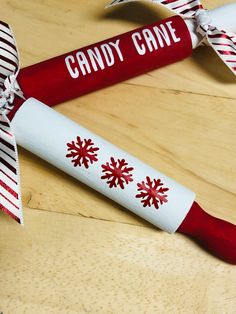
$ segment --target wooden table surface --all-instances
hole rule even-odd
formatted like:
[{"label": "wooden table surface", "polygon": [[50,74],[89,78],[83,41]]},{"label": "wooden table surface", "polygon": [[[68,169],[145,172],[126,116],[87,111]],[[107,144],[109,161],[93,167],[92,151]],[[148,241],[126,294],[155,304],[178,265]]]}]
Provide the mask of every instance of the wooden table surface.
[{"label": "wooden table surface", "polygon": [[[25,222],[25,227],[21,227],[4,214],[0,213],[0,309],[4,314],[37,313],[236,313],[236,268],[221,261],[207,253],[191,240],[180,234],[170,235],[160,231],[93,191],[20,148],[20,159]],[[197,200],[210,213],[236,223],[236,90],[235,79],[209,47],[198,49],[186,60],[106,89],[57,106],[57,110],[119,146],[193,190],[197,193]],[[1,0],[1,19],[12,24],[21,54],[21,65],[25,66],[135,28],[166,16],[166,12],[151,4],[141,3],[125,5],[104,11],[105,0],[94,1],[90,0]],[[204,4],[210,8],[227,2],[224,0],[205,0]]]}]

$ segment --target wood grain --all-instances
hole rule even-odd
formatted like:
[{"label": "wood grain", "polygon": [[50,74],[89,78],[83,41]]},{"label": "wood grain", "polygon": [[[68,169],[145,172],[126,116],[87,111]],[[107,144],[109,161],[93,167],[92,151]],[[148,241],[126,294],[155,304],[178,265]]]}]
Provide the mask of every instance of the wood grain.
[{"label": "wood grain", "polygon": [[132,226],[125,224],[47,212],[37,210],[25,209],[26,225],[23,229],[15,227],[15,223],[1,217],[0,224],[2,235],[1,252],[1,278],[5,283],[5,287],[1,292],[1,307],[4,313],[133,313],[233,313],[235,306],[235,296],[236,284],[234,276],[236,271],[232,266],[225,264],[207,254],[183,236],[176,237],[149,227]]},{"label": "wood grain", "polygon": [[[189,239],[177,234],[172,236],[160,231],[103,197],[55,169],[21,148],[20,155],[23,201],[26,224],[23,229],[1,212],[0,222],[0,312],[13,314],[24,313],[222,313],[234,314],[236,307],[236,269],[212,257]],[[200,48],[187,60],[147,74],[123,83],[58,106],[57,110],[192,189],[197,193],[197,199],[210,213],[236,223],[236,131],[235,127],[236,113],[236,98],[235,79],[221,63],[209,48]],[[11,23],[16,35],[21,54],[22,67],[134,28],[164,17],[167,13],[152,5],[137,3],[110,10],[104,11],[105,1],[89,1],[81,0],[59,1],[1,0],[1,19]],[[203,2],[210,8],[227,2],[222,0]]]}]

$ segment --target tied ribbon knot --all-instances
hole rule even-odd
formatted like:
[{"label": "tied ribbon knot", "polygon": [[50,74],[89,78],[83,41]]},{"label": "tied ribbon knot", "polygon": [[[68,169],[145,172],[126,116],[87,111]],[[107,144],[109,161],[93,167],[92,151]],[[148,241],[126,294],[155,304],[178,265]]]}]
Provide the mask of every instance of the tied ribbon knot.
[{"label": "tied ribbon knot", "polygon": [[21,98],[24,99],[23,92],[21,91],[19,86],[16,80],[16,75],[14,75],[12,74],[5,79],[4,84],[4,89],[0,89],[0,114],[6,113],[7,110],[11,110],[14,106],[13,103],[15,96],[16,95]]},{"label": "tied ribbon knot", "polygon": [[20,223],[23,224],[22,204],[21,201],[20,184],[19,165],[17,148],[14,133],[8,115],[14,107],[14,100],[16,96],[24,99],[23,92],[21,91],[16,79],[19,71],[19,61],[17,48],[13,33],[8,24],[0,21],[0,208],[6,213]]},{"label": "tied ribbon knot", "polygon": [[[202,38],[199,44],[203,44],[211,46],[220,58],[233,73],[236,76],[236,36],[234,33],[227,30],[223,30],[218,28],[214,25],[212,25],[212,21],[210,13],[205,9],[203,7],[200,0],[145,0],[147,1],[162,5],[176,14],[180,16],[184,19],[191,19],[195,21],[197,26],[196,31]],[[113,0],[107,7],[123,3],[138,1],[140,0]]]},{"label": "tied ribbon knot", "polygon": [[196,22],[198,26],[197,27],[197,31],[202,37],[206,37],[207,32],[209,31],[213,31],[215,28],[216,27],[212,26],[212,19],[208,11],[203,9],[200,9],[196,11],[195,16]]}]

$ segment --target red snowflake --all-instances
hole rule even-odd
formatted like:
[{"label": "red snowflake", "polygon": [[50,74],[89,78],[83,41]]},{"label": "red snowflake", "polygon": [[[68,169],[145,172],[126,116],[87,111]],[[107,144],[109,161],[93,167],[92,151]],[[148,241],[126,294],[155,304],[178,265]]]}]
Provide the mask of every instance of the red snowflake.
[{"label": "red snowflake", "polygon": [[138,188],[138,191],[142,191],[140,193],[136,195],[136,198],[142,198],[142,202],[144,207],[149,206],[150,208],[153,204],[156,209],[160,208],[159,207],[159,205],[161,205],[164,203],[168,202],[168,198],[167,200],[168,195],[164,193],[169,190],[169,188],[165,188],[164,189],[163,184],[160,179],[153,179],[153,182],[147,175],[146,179],[146,182],[142,181],[142,182],[137,184]]},{"label": "red snowflake", "polygon": [[77,135],[76,141],[77,142],[73,141],[71,143],[67,143],[67,152],[71,152],[66,155],[67,158],[72,158],[72,163],[74,163],[74,167],[78,166],[79,164],[80,168],[84,164],[85,168],[89,168],[89,164],[94,164],[92,163],[98,161],[96,151],[100,150],[98,149],[100,148],[94,147],[94,144],[91,139],[87,139],[81,140],[82,139],[78,136]]},{"label": "red snowflake", "polygon": [[109,188],[121,186],[121,189],[124,189],[124,183],[128,184],[128,183],[133,181],[132,176],[133,175],[129,173],[135,168],[129,167],[127,167],[128,163],[123,159],[119,159],[116,161],[112,156],[110,159],[110,163],[108,162],[104,165],[102,165],[103,170],[101,171],[106,174],[104,174],[101,178],[102,179],[107,179],[107,183],[109,186]]}]

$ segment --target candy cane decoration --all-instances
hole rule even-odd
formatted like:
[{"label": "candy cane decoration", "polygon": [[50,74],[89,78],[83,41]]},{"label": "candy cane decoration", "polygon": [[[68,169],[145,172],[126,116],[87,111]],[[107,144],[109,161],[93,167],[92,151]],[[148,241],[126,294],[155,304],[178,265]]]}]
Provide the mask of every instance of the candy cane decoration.
[{"label": "candy cane decoration", "polygon": [[[223,30],[219,28],[212,23],[212,19],[210,14],[207,10],[202,7],[201,1],[197,0],[193,1],[194,0],[185,1],[187,0],[145,0],[147,1],[162,5],[175,13],[185,19],[192,19],[198,25],[196,29],[198,33],[202,37],[201,44],[206,44],[212,47],[217,54],[220,58],[236,76],[236,35],[228,30]],[[109,7],[123,3],[134,2],[138,0],[114,0],[106,7]]]},{"label": "candy cane decoration", "polygon": [[23,222],[20,188],[19,168],[17,148],[14,134],[8,116],[7,116],[13,108],[15,95],[24,99],[23,94],[18,85],[16,80],[19,70],[19,62],[17,49],[13,34],[8,24],[0,22],[0,208],[17,221],[22,224]]}]

